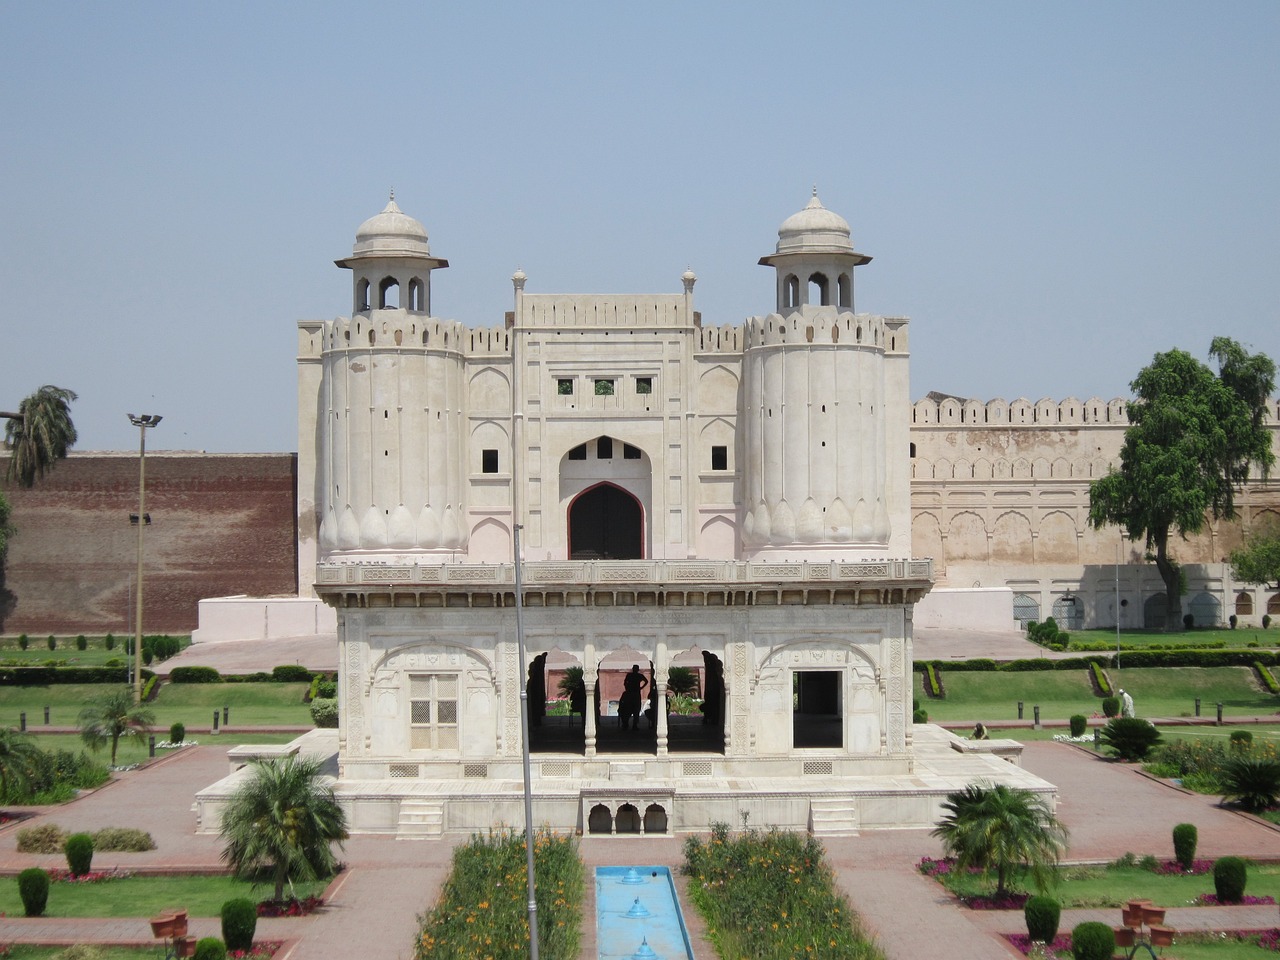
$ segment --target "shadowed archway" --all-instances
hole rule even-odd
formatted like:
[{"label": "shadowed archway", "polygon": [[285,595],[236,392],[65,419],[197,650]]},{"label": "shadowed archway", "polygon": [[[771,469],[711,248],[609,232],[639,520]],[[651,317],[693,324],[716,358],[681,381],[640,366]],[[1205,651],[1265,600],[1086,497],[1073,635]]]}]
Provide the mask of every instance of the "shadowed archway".
[{"label": "shadowed archway", "polygon": [[605,482],[584,491],[571,504],[568,514],[570,558],[575,559],[642,559],[644,555],[644,517],[640,503],[634,496],[614,484]]}]

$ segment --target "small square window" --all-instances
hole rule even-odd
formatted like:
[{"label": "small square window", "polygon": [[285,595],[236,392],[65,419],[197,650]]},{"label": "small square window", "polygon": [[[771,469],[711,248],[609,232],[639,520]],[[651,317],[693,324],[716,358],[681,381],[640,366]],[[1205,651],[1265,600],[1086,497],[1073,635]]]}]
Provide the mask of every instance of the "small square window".
[{"label": "small square window", "polygon": [[482,449],[482,472],[486,474],[495,474],[499,472],[498,449]]},{"label": "small square window", "polygon": [[613,442],[611,437],[601,437],[596,440],[597,454],[597,459],[606,460],[613,458]]},{"label": "small square window", "polygon": [[587,449],[585,444],[581,444],[571,449],[568,454],[568,460],[587,460]]},{"label": "small square window", "polygon": [[728,469],[727,462],[727,446],[719,445],[711,447],[711,469],[714,471],[723,471]]},{"label": "small square window", "polygon": [[594,382],[594,391],[596,396],[613,396],[615,383],[613,379],[596,379]]},{"label": "small square window", "polygon": [[641,459],[641,451],[637,448],[629,444],[624,444],[623,449],[623,458],[626,460],[637,460]]},{"label": "small square window", "polygon": [[652,394],[652,377],[640,377],[636,379],[636,394]]},{"label": "small square window", "polygon": [[557,378],[557,394],[563,396],[573,395],[573,389],[574,383],[572,378]]}]

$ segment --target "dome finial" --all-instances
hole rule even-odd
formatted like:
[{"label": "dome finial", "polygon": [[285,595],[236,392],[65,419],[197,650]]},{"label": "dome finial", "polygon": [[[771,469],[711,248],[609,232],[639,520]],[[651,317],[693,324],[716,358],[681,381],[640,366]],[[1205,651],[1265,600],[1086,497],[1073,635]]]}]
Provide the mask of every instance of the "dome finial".
[{"label": "dome finial", "polygon": [[817,192],[816,181],[812,187],[812,197],[817,198]]},{"label": "dome finial", "polygon": [[[390,198],[392,203],[396,203],[396,188],[392,186],[391,191],[391,196]],[[816,197],[818,194],[818,188],[814,186],[813,191],[813,195]]]}]

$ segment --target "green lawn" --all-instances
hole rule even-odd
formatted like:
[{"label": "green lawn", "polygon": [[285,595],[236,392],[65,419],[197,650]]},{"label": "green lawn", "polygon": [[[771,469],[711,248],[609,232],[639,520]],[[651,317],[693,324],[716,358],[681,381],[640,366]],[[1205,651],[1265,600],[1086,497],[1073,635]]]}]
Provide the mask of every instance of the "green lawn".
[{"label": "green lawn", "polygon": [[[28,635],[28,650],[21,650],[17,636],[0,637],[0,663],[12,662],[8,665],[43,665],[49,660],[58,661],[58,665],[79,666],[100,666],[112,659],[127,661],[126,642],[131,639],[117,634],[113,650],[107,650],[104,635],[86,636],[86,650],[80,651],[76,648],[76,636],[55,636],[56,649],[51,652],[47,646],[47,635]],[[184,649],[190,644],[190,636],[180,635],[179,639]]]},{"label": "green lawn", "polygon": [[[1221,727],[1213,726],[1160,726],[1162,743],[1174,739],[1201,740],[1220,740],[1226,744],[1233,729],[1245,729],[1253,733],[1255,743],[1270,741],[1280,744],[1280,725],[1274,724],[1250,724],[1239,728],[1225,724]],[[1039,730],[1020,728],[991,730],[991,736],[1027,742],[1051,740],[1054,736],[1068,734],[1067,730],[1061,727],[1045,727]],[[1092,737],[1093,728],[1105,725],[1104,718],[1090,718],[1087,734]],[[967,725],[963,728],[952,731],[963,736],[968,736],[969,729]]]},{"label": "green lawn", "polygon": [[[1170,907],[1186,905],[1201,894],[1212,894],[1214,890],[1212,873],[1195,876],[1164,876],[1136,867],[1070,867],[1062,869],[1058,886],[1051,893],[1065,909],[1111,907],[1118,909],[1130,899],[1149,899],[1157,906]],[[1249,863],[1246,894],[1256,896],[1271,896],[1280,900],[1280,864],[1263,864]],[[994,882],[984,880],[978,875],[948,876],[948,888],[959,893],[987,893],[994,888]]]},{"label": "green lawn", "polygon": [[[166,733],[172,723],[180,721],[189,726],[210,726],[214,708],[230,707],[229,723],[240,726],[311,725],[309,707],[303,701],[308,683],[163,684],[156,699],[147,705],[155,712],[157,731]],[[29,731],[43,725],[43,707],[51,706],[50,723],[57,726],[74,726],[82,705],[107,691],[110,685],[57,684],[43,687],[0,687],[0,724],[17,727],[20,713],[26,711]]]},{"label": "green lawn", "polygon": [[[1093,695],[1086,670],[1006,672],[948,671],[944,663],[941,672],[946,698],[938,701],[924,696],[922,674],[915,674],[915,695],[933,722],[1017,720],[1017,701],[1024,702],[1024,720],[1030,725],[1036,704],[1040,706],[1042,720],[1065,720],[1074,713],[1101,714],[1101,700]],[[1265,716],[1280,713],[1280,698],[1261,691],[1248,667],[1205,668],[1183,667],[1107,670],[1114,685],[1121,685],[1133,695],[1139,717],[1192,717],[1195,697],[1202,698],[1201,716],[1215,717],[1217,701],[1223,701],[1226,715]]]},{"label": "green lawn", "polygon": [[[1155,630],[1122,630],[1120,637],[1122,647],[1137,647],[1182,645],[1187,647],[1219,641],[1225,642],[1229,649],[1245,648],[1249,642],[1256,642],[1261,648],[1272,648],[1280,646],[1280,631],[1274,623],[1271,629],[1265,630],[1253,627],[1231,630],[1227,628],[1199,629],[1171,633]],[[1068,630],[1072,642],[1106,642],[1113,653],[1116,639],[1115,629]]]},{"label": "green lawn", "polygon": [[[51,883],[45,917],[149,917],[172,908],[186,908],[192,917],[217,917],[225,900],[243,897],[255,900],[269,898],[273,892],[270,884],[255,885],[229,876],[138,876],[99,883]],[[7,916],[24,916],[16,878],[4,878],[0,883],[0,910]],[[327,881],[295,885],[296,895],[301,898],[322,893]]]},{"label": "green lawn", "polygon": [[[195,739],[202,745],[219,745],[229,748],[242,744],[281,744],[290,742],[298,734],[290,733],[257,733],[217,735],[188,733],[187,740]],[[78,734],[42,734],[36,731],[32,736],[36,745],[42,749],[51,751],[58,750],[80,751],[88,753],[104,764],[109,762],[109,746],[95,755],[86,749]],[[123,766],[142,762],[149,759],[149,748],[147,740],[122,740],[119,746],[117,764]],[[155,733],[157,741],[162,742],[168,737],[168,728],[156,728]],[[157,759],[174,751],[167,749],[157,749]]]}]

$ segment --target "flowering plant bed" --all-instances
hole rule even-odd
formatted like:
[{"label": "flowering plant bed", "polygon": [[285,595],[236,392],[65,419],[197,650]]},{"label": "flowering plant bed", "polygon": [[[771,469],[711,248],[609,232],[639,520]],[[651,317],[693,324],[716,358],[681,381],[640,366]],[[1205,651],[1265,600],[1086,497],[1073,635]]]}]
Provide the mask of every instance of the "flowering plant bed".
[{"label": "flowering plant bed", "polygon": [[293,917],[306,916],[314,912],[324,905],[323,898],[316,896],[309,896],[302,899],[292,897],[279,900],[262,900],[257,905],[257,916],[262,917]]},{"label": "flowering plant bed", "polygon": [[282,945],[282,941],[261,941],[254,943],[251,950],[227,950],[227,957],[231,960],[267,960],[277,952]]},{"label": "flowering plant bed", "polygon": [[72,875],[68,869],[62,868],[47,868],[45,871],[53,883],[84,884],[107,882],[115,880],[126,879],[133,875],[130,871],[115,869],[88,872],[77,876]]},{"label": "flowering plant bed", "polygon": [[1171,875],[1180,876],[1202,875],[1212,873],[1214,860],[1193,860],[1191,869],[1185,869],[1176,861],[1162,861],[1152,870],[1155,874],[1165,876]]},{"label": "flowering plant bed", "polygon": [[1022,910],[1031,894],[1026,893],[1007,892],[1001,896],[971,895],[962,895],[958,896],[959,901],[971,910]]},{"label": "flowering plant bed", "polygon": [[1228,902],[1219,900],[1216,894],[1202,894],[1193,901],[1194,905],[1215,906],[1261,905],[1276,904],[1275,898],[1271,896],[1259,896],[1245,895],[1237,902]]},{"label": "flowering plant bed", "polygon": [[[1052,957],[1060,954],[1069,955],[1071,950],[1071,935],[1067,934],[1059,934],[1054,940],[1052,944],[1046,944],[1045,956]],[[1033,942],[1027,934],[1009,934],[1004,937],[1011,945],[1025,955],[1031,952]]]},{"label": "flowering plant bed", "polygon": [[774,829],[767,832],[752,830],[731,838],[725,824],[714,824],[709,841],[695,836],[685,840],[683,873],[689,877],[689,895],[707,923],[707,934],[723,957],[837,957],[849,960],[883,960],[884,956],[861,926],[862,922],[836,887],[820,840]]}]

